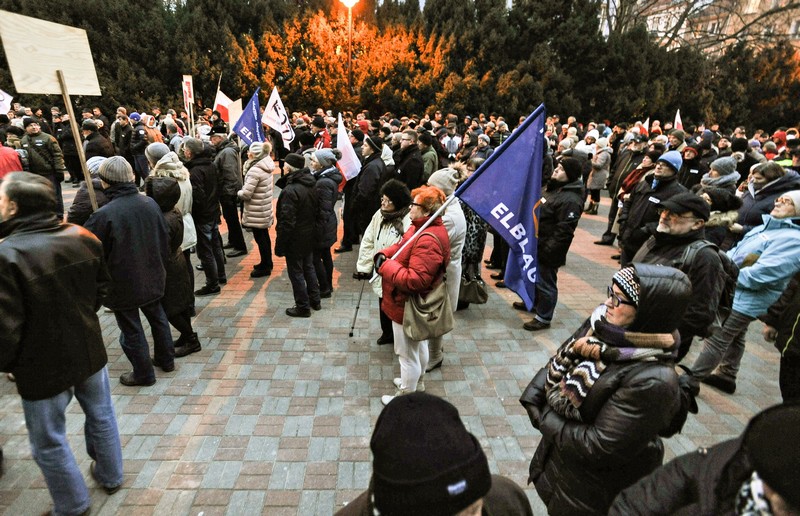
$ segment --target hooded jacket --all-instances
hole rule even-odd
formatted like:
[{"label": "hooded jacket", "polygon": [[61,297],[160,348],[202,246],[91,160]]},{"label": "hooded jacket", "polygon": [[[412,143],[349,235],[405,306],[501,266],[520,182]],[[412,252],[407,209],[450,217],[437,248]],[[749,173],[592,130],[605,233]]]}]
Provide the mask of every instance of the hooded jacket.
[{"label": "hooded jacket", "polygon": [[562,184],[551,191],[549,186],[543,197],[545,201],[541,205],[539,219],[538,257],[541,263],[552,268],[563,266],[566,262],[566,257],[582,213],[583,201],[583,183],[579,178],[572,182]]},{"label": "hooded jacket", "polygon": [[374,213],[380,209],[380,197],[381,177],[386,173],[386,166],[378,152],[374,152],[370,156],[366,157],[354,187],[354,209],[357,213],[359,229],[362,233],[368,224],[369,224]]},{"label": "hooded jacket", "polygon": [[[614,498],[621,490],[653,471],[663,461],[664,449],[659,434],[667,428],[680,407],[680,389],[672,361],[610,362],[587,394],[580,408],[582,421],[570,420],[555,412],[547,402],[545,383],[547,372],[546,366],[536,374],[520,400],[527,411],[533,425],[543,436],[530,463],[529,482],[533,482],[539,495],[551,515],[605,514]],[[675,330],[682,317],[689,298],[690,287],[688,279],[677,269],[635,263],[640,285],[640,297],[635,319],[627,329],[644,333],[667,333]],[[588,318],[569,340],[585,336],[591,327]]]},{"label": "hooded jacket", "polygon": [[335,165],[314,175],[315,181],[314,188],[318,203],[318,212],[316,224],[317,239],[315,247],[320,248],[328,248],[336,242],[337,236],[338,221],[335,209],[335,205],[338,199],[338,187],[344,177]]},{"label": "hooded jacket", "polygon": [[[762,219],[764,223],[748,232],[740,242],[727,253],[740,269],[733,304],[733,310],[751,317],[757,317],[766,313],[768,309],[781,295],[794,275],[800,271],[800,219],[794,218],[777,219],[769,215],[763,215]],[[749,262],[757,258],[752,265],[742,266],[746,258]]]},{"label": "hooded jacket", "polygon": [[242,217],[242,226],[251,228],[266,229],[272,226],[273,222],[273,173],[275,169],[275,164],[269,156],[265,156],[256,162],[251,164],[246,172],[242,189],[237,192],[238,198],[245,202]]},{"label": "hooded jacket", "polygon": [[151,174],[160,177],[171,177],[177,180],[181,194],[176,206],[182,216],[183,222],[183,233],[181,247],[184,251],[193,247],[197,244],[197,234],[192,214],[193,202],[193,192],[189,172],[180,161],[177,154],[173,152],[169,152],[158,161]]},{"label": "hooded jacket", "polygon": [[242,187],[242,168],[241,159],[237,145],[229,140],[224,140],[216,149],[216,155],[214,159],[214,163],[221,177],[221,184],[220,197],[235,197],[237,193]]},{"label": "hooded jacket", "polygon": [[204,154],[192,159],[184,164],[189,171],[192,190],[192,215],[195,225],[203,225],[219,220],[220,216],[218,171],[209,156]]},{"label": "hooded jacket", "polygon": [[285,176],[279,185],[285,185],[277,200],[277,216],[275,250],[276,256],[283,256],[295,258],[302,257],[312,252],[317,238],[315,229],[318,207],[318,203],[314,189],[316,181],[307,168],[303,168]]},{"label": "hooded jacket", "polygon": [[782,194],[790,191],[800,189],[800,175],[796,172],[792,170],[788,170],[784,176],[769,183],[759,190],[754,190],[750,184],[742,197],[742,205],[739,211],[739,217],[737,222],[744,227],[742,234],[745,234],[754,227],[762,224],[762,215],[767,214],[771,211],[774,205],[774,201]]}]

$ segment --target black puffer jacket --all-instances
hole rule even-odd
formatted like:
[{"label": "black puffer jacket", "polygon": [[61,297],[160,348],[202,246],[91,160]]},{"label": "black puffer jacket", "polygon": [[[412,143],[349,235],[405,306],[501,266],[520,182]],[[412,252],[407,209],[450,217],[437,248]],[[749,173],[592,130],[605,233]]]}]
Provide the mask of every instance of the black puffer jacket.
[{"label": "black puffer jacket", "polygon": [[422,185],[422,179],[424,171],[424,166],[419,148],[415,144],[404,149],[399,150],[395,153],[394,158],[398,179],[405,183],[411,192],[412,191]]},{"label": "black puffer jacket", "polygon": [[[694,259],[689,263],[682,264],[680,270],[688,276],[692,285],[692,299],[678,328],[683,340],[691,336],[707,337],[710,333],[709,328],[714,319],[725,282],[725,272],[717,251],[710,247],[705,247],[694,255]],[[704,231],[702,228],[683,235],[673,235],[657,232],[644,243],[632,260],[636,263],[645,263],[657,265],[674,266],[680,261],[686,248],[693,242],[704,240]]]},{"label": "black puffer jacket", "polygon": [[105,366],[107,358],[96,310],[100,307],[108,288],[110,279],[104,263],[102,244],[89,231],[71,224],[60,224],[53,213],[16,217],[0,224],[0,314],[0,370],[15,374],[17,390],[23,399],[34,401],[52,397],[82,382]]},{"label": "black puffer jacket", "polygon": [[767,314],[759,317],[764,323],[777,329],[778,331],[775,347],[780,351],[782,356],[794,358],[800,358],[800,323],[800,272],[793,278],[779,299],[769,309]]},{"label": "black puffer jacket", "polygon": [[208,155],[204,154],[184,163],[189,172],[192,189],[192,216],[196,225],[207,224],[220,219],[219,194],[220,196],[218,172],[216,167]]},{"label": "black puffer jacket", "polygon": [[716,445],[710,448],[701,448],[694,452],[675,459],[623,491],[616,498],[608,513],[611,516],[662,515],[684,514],[689,515],[719,515],[736,513],[734,505],[737,494],[745,480],[751,476],[753,470],[743,445],[743,436]]},{"label": "black puffer jacket", "polygon": [[[540,369],[519,400],[526,409],[534,427],[541,432],[542,438],[531,462],[529,482],[533,482],[550,515],[605,514],[615,496],[623,489],[651,472],[662,463],[664,450],[659,434],[665,431],[680,407],[680,387],[672,361],[610,362],[591,389],[580,407],[581,421],[568,419],[555,412],[547,402],[545,386],[547,367]],[[635,264],[640,283],[640,299],[635,321],[626,329],[646,333],[666,333],[674,331],[682,316],[689,299],[690,285],[685,275],[676,269],[640,264]],[[588,319],[570,339],[585,336],[591,326]]]},{"label": "black puffer jacket", "polygon": [[320,248],[326,248],[331,246],[337,241],[337,233],[338,221],[335,210],[335,205],[338,199],[338,187],[344,177],[335,166],[319,172],[319,174],[314,176],[316,181],[314,189],[318,202],[318,214],[316,224],[316,232],[315,247]]},{"label": "black puffer jacket", "polygon": [[109,139],[108,139],[98,132],[94,131],[86,138],[85,145],[85,158],[87,161],[91,158],[97,156],[109,158],[115,155],[115,151],[113,146]]},{"label": "black puffer jacket", "polygon": [[363,232],[370,223],[374,213],[380,209],[380,197],[381,178],[387,169],[381,157],[379,152],[375,152],[366,158],[357,179],[354,189],[354,208],[357,214],[359,231]]},{"label": "black puffer jacket", "polygon": [[315,229],[318,207],[318,202],[314,191],[315,181],[308,168],[304,168],[283,177],[276,183],[282,190],[278,198],[276,209],[277,217],[275,251],[276,256],[301,257],[313,251],[315,236]]},{"label": "black puffer jacket", "polygon": [[659,180],[656,188],[651,187],[655,180],[655,173],[646,176],[642,182],[637,185],[631,193],[630,199],[624,203],[619,219],[620,229],[619,239],[628,258],[632,258],[650,235],[645,226],[650,223],[657,223],[659,216],[657,210],[660,203],[680,193],[688,192],[686,188],[677,181],[677,175],[664,179]]},{"label": "black puffer jacket", "polygon": [[584,189],[582,180],[578,179],[571,183],[561,184],[550,182],[546,191],[543,196],[545,200],[541,205],[539,220],[538,259],[542,264],[554,268],[559,267],[565,264],[568,251],[574,236],[574,232],[582,215],[583,195]]}]

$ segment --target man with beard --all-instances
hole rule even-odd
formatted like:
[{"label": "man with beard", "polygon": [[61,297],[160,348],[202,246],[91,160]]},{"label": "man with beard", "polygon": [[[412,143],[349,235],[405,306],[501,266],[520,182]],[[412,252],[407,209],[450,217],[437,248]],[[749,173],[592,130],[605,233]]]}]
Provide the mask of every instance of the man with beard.
[{"label": "man with beard", "polygon": [[[566,256],[573,239],[575,231],[582,213],[584,188],[581,177],[582,169],[580,163],[575,158],[563,158],[556,167],[543,195],[539,219],[538,258],[538,270],[534,311],[534,318],[522,326],[530,332],[548,329],[552,321],[558,298],[557,275],[558,269],[566,263]],[[520,310],[528,310],[523,302],[514,302],[513,307]]]},{"label": "man with beard", "polygon": [[687,248],[695,242],[702,242],[705,238],[705,224],[710,216],[710,208],[703,198],[693,193],[685,192],[674,196],[659,204],[659,221],[654,233],[642,246],[633,258],[632,262],[672,266],[677,268],[687,275],[692,285],[693,296],[678,330],[681,336],[679,352],[676,362],[681,360],[688,352],[694,336],[706,337],[710,335],[709,329],[714,320],[725,282],[725,271],[715,246],[704,246],[694,253],[690,253],[689,261],[683,261]]}]

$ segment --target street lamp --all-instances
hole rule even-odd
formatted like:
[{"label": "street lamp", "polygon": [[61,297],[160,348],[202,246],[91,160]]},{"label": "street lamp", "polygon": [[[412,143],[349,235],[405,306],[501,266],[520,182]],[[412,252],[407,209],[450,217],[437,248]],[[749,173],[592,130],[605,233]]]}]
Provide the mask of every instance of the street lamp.
[{"label": "street lamp", "polygon": [[359,0],[340,0],[348,9],[348,90],[351,95],[353,93],[352,82],[352,8]]}]

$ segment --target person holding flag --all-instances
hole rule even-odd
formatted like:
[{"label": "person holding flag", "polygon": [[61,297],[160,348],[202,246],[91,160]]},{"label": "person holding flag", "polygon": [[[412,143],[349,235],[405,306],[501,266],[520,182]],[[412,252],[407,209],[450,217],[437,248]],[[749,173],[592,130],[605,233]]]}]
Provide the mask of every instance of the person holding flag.
[{"label": "person holding flag", "polygon": [[[557,274],[559,268],[565,264],[566,256],[573,239],[575,230],[582,214],[583,197],[582,166],[577,159],[566,157],[556,167],[544,193],[539,215],[538,262],[538,272],[536,284],[536,295],[533,319],[523,325],[524,330],[533,331],[544,330],[550,327],[558,299]],[[514,302],[515,309],[526,310],[525,302]]]}]

